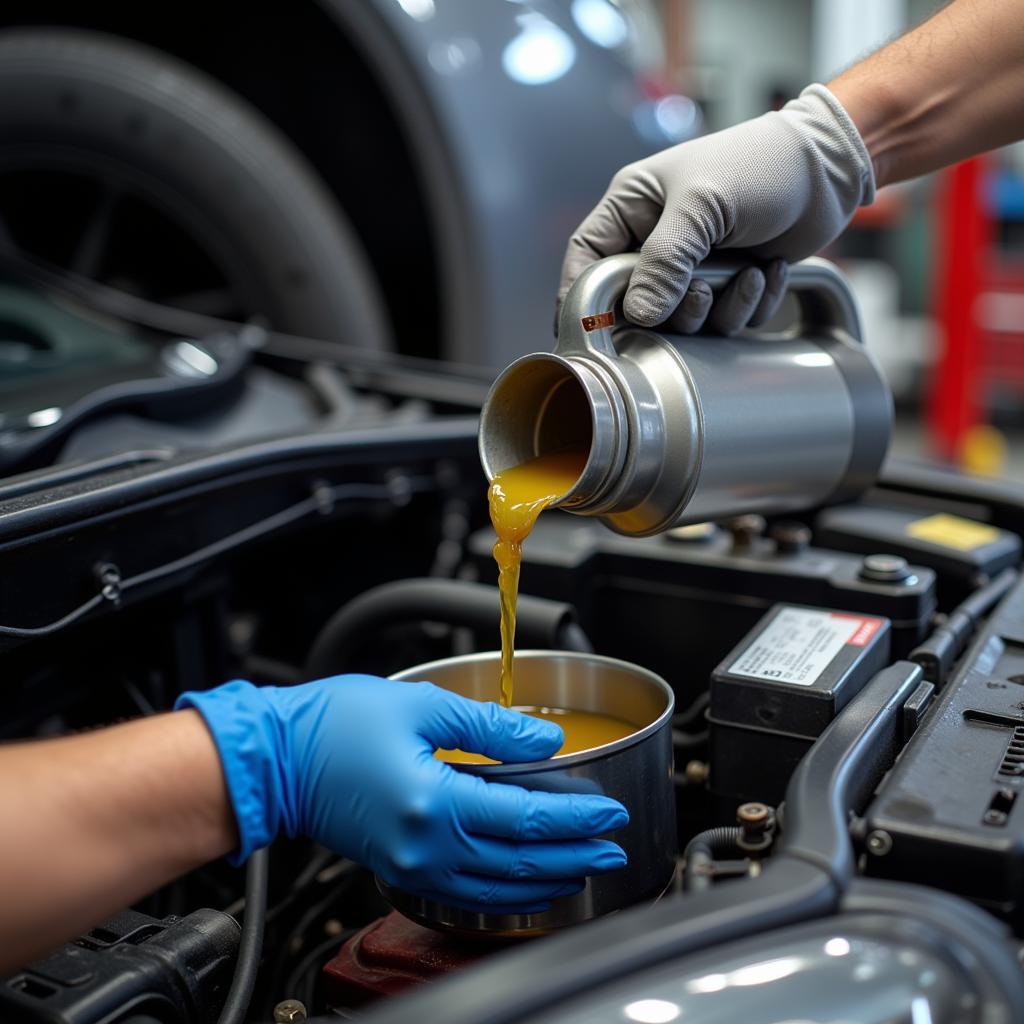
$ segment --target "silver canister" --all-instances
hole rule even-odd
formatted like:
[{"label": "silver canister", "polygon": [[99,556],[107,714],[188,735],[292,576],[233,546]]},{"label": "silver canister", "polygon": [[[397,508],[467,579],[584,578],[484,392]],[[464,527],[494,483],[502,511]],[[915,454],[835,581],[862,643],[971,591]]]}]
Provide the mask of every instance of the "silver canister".
[{"label": "silver canister", "polygon": [[[630,815],[629,825],[607,836],[623,847],[629,860],[625,868],[588,879],[582,892],[555,900],[548,911],[537,914],[503,915],[474,913],[416,897],[378,881],[381,892],[397,910],[416,921],[441,930],[505,937],[525,937],[576,924],[661,895],[671,885],[677,852],[671,726],[674,700],[671,688],[660,677],[636,665],[603,656],[553,651],[517,651],[515,657],[515,698],[518,706],[542,706],[603,713],[636,725],[636,731],[623,739],[582,752],[521,764],[455,764],[451,767],[493,781],[551,793],[590,793],[611,796],[626,805]],[[390,678],[402,681],[428,681],[470,699],[486,701],[496,697],[501,652],[487,652],[442,660],[410,668]]]},{"label": "silver canister", "polygon": [[[854,298],[844,278],[832,264],[815,258],[791,267],[789,287],[800,312],[787,331],[730,337],[672,335],[660,329],[643,329],[624,322],[617,309],[636,264],[637,254],[621,254],[592,263],[573,285],[563,303],[555,352],[523,356],[498,375],[482,408],[479,437],[480,457],[488,478],[539,455],[578,446],[590,453],[583,471],[573,487],[553,503],[570,512],[598,517],[624,535],[650,535],[674,526],[748,513],[785,513],[853,497],[872,485],[888,448],[892,419],[892,397],[875,361],[864,346]],[[714,287],[724,285],[731,273],[723,268],[702,266],[696,274]]]}]

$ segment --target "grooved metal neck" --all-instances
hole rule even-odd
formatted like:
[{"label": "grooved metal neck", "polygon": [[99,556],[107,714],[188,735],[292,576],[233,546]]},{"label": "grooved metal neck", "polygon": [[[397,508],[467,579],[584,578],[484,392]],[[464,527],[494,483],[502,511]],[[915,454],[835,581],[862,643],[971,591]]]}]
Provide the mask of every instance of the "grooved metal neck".
[{"label": "grooved metal neck", "polygon": [[500,472],[544,454],[580,447],[589,452],[585,467],[574,486],[552,504],[576,511],[590,506],[621,468],[625,455],[625,426],[621,400],[612,381],[597,368],[579,359],[565,359],[551,354],[534,354],[520,358],[499,375],[488,394],[481,413],[479,437],[480,461],[489,480]]}]

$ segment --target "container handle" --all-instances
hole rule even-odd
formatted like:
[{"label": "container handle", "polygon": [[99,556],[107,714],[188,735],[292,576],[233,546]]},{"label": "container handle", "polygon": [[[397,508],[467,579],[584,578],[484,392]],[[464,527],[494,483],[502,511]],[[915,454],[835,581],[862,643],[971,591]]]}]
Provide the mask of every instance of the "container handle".
[{"label": "container handle", "polygon": [[[588,266],[572,285],[562,305],[555,353],[561,356],[598,354],[616,358],[611,329],[617,316],[616,309],[626,291],[630,277],[639,259],[639,253],[623,253],[604,258]],[[858,342],[864,341],[855,298],[846,279],[833,263],[817,257],[812,257],[790,266],[787,289],[795,294],[799,302],[800,318],[797,329],[801,335],[831,334],[841,330]],[[700,265],[694,273],[694,278],[706,281],[715,290],[721,290],[745,264],[712,262]]]}]

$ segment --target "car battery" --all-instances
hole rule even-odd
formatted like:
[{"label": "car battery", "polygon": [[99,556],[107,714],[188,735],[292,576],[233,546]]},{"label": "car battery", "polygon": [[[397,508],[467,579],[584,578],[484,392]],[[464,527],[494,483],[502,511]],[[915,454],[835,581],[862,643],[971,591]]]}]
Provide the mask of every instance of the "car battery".
[{"label": "car battery", "polygon": [[[935,607],[935,571],[910,563],[905,574],[883,579],[865,570],[870,557],[787,541],[774,531],[745,539],[712,524],[647,538],[623,537],[592,521],[556,511],[543,513],[523,548],[521,592],[573,604],[585,630],[603,654],[639,663],[665,678],[673,688],[680,709],[690,705],[707,690],[707,682],[723,651],[729,650],[777,603],[799,604],[888,619],[893,658],[904,657],[927,637]],[[494,533],[489,527],[471,536],[469,569],[480,581],[493,582],[496,574],[493,557]]]},{"label": "car battery", "polygon": [[865,503],[827,508],[814,520],[815,543],[826,548],[864,554],[883,552],[902,556],[914,564],[929,567],[937,572],[940,603],[946,607],[963,601],[983,580],[992,578],[1005,569],[1020,564],[1022,548],[1020,536],[987,523],[957,515],[916,508],[897,508]]},{"label": "car battery", "polygon": [[799,605],[781,604],[774,606],[717,667],[711,677],[709,717],[710,735],[710,787],[724,816],[730,816],[736,803],[754,800],[776,806],[783,798],[791,773],[818,736],[859,691],[890,659],[890,622],[886,618]]}]

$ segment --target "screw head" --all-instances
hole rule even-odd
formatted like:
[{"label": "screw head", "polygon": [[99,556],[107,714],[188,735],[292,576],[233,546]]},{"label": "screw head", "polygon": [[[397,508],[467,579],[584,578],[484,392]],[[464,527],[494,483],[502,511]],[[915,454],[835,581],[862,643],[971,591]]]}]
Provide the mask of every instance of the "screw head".
[{"label": "screw head", "polygon": [[764,517],[756,514],[745,514],[730,519],[724,524],[732,536],[732,544],[733,550],[745,550],[750,548],[759,537],[763,536],[766,526],[766,521]]},{"label": "screw head", "polygon": [[305,1006],[301,1001],[293,999],[285,999],[274,1006],[274,1024],[301,1024],[307,1020],[307,1011]]},{"label": "screw head", "polygon": [[776,543],[776,550],[782,554],[796,554],[805,550],[810,544],[812,537],[812,532],[806,525],[798,521],[783,520],[775,523],[769,534]]},{"label": "screw head", "polygon": [[872,582],[891,583],[903,583],[911,581],[911,574],[907,560],[901,556],[888,554],[873,554],[865,557],[862,562],[860,573],[861,578]]},{"label": "screw head", "polygon": [[766,825],[772,812],[768,806],[760,802],[747,802],[737,807],[737,820],[739,824],[748,827]]},{"label": "screw head", "polygon": [[887,855],[891,851],[893,844],[892,838],[888,833],[883,830],[874,830],[866,837],[866,846],[868,851],[872,854],[879,857]]},{"label": "screw head", "polygon": [[989,825],[1000,826],[1005,825],[1007,818],[1006,813],[1002,811],[993,809],[988,809],[983,816],[983,822]]},{"label": "screw head", "polygon": [[691,783],[700,784],[706,782],[709,774],[708,766],[705,762],[698,760],[689,760],[686,765],[684,771],[685,776]]}]

